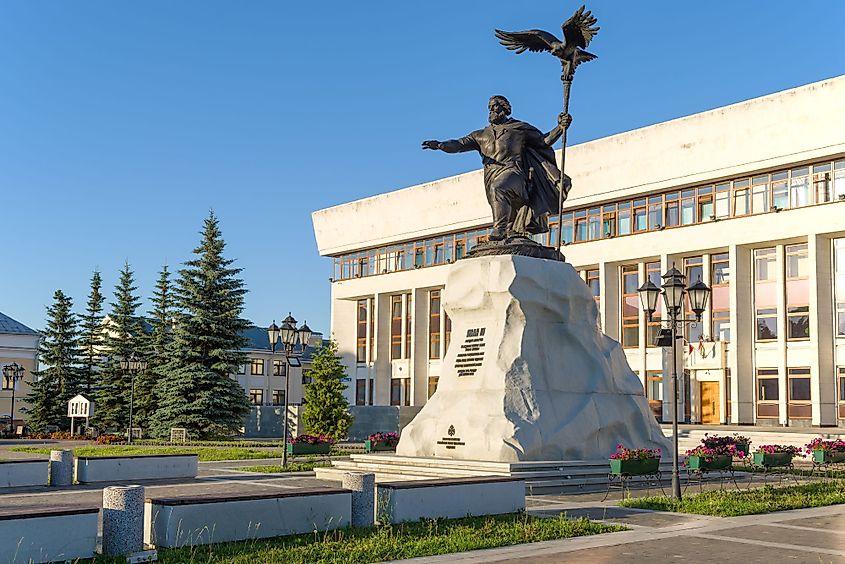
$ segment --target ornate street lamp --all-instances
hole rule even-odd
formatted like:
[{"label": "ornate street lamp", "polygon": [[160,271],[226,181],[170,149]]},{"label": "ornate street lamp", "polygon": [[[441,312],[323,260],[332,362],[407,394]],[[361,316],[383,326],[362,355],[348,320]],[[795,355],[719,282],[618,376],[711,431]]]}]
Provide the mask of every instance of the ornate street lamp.
[{"label": "ornate street lamp", "polygon": [[292,364],[291,359],[297,360],[295,366],[300,366],[298,359],[293,356],[294,348],[298,338],[304,352],[312,332],[305,322],[298,330],[296,326],[297,321],[289,314],[283,321],[280,329],[274,322],[268,327],[268,338],[274,355],[276,344],[280,338],[284,346],[286,367],[285,376],[285,387],[283,413],[283,449],[282,466],[287,467],[289,424],[288,406],[289,384]]},{"label": "ornate street lamp", "polygon": [[146,370],[147,366],[147,361],[142,358],[138,358],[134,352],[128,357],[122,357],[120,360],[121,369],[125,372],[129,372],[131,376],[130,410],[129,413],[129,426],[127,440],[127,444],[132,444],[133,415],[134,409],[134,399],[135,379],[137,374]]},{"label": "ornate street lamp", "polygon": [[[706,308],[711,289],[699,279],[695,284],[687,288],[685,282],[686,277],[674,265],[662,276],[663,282],[661,290],[650,279],[638,289],[643,310],[650,321],[655,312],[659,295],[662,293],[671,332],[671,352],[672,372],[671,385],[673,448],[672,490],[674,499],[681,499],[681,493],[678,460],[678,382],[676,350],[677,328],[679,323],[689,323],[701,320],[702,313]],[[684,294],[689,294],[690,306],[695,315],[695,319],[687,319],[683,314]]]},{"label": "ornate street lamp", "polygon": [[24,367],[15,362],[3,367],[3,375],[8,382],[10,382],[12,394],[11,395],[10,426],[10,431],[14,431],[14,416],[16,383],[24,377]]}]

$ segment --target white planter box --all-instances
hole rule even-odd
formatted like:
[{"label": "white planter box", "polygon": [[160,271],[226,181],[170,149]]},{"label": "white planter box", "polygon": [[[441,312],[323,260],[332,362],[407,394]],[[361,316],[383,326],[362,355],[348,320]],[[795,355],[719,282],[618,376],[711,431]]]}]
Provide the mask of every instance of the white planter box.
[{"label": "white planter box", "polygon": [[418,520],[422,518],[434,519],[511,513],[525,510],[525,480],[506,477],[483,477],[481,478],[464,478],[402,481],[403,482],[376,483],[376,501],[377,521],[396,523]]},{"label": "white planter box", "polygon": [[47,486],[49,470],[49,460],[44,460],[36,459],[34,460],[8,460],[0,461],[0,488],[11,487],[36,486]]},{"label": "white planter box", "polygon": [[351,521],[351,490],[336,488],[315,488],[249,496],[205,497],[158,499],[147,499],[145,504],[144,525],[144,542],[160,547],[178,547],[281,536],[331,530],[348,527]]},{"label": "white planter box", "polygon": [[4,564],[31,564],[92,558],[95,554],[97,538],[99,508],[40,509],[9,510],[0,512],[0,561]]},{"label": "white planter box", "polygon": [[74,472],[76,481],[81,483],[115,481],[157,479],[188,478],[195,478],[198,472],[198,457],[194,454],[180,455],[109,456],[105,457],[77,457],[74,462],[75,468]]}]

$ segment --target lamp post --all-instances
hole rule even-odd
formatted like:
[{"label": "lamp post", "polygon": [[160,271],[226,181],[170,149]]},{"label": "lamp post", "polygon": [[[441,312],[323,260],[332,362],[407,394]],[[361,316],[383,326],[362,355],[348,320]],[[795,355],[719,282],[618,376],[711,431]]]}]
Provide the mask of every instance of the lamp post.
[{"label": "lamp post", "polygon": [[291,364],[290,360],[293,355],[293,350],[298,338],[304,349],[310,339],[312,332],[305,322],[298,330],[296,326],[297,321],[293,318],[290,313],[283,321],[280,329],[274,322],[268,328],[268,338],[270,342],[272,354],[275,354],[276,344],[280,337],[285,350],[285,387],[283,413],[283,451],[282,466],[287,468],[287,461],[289,416],[288,411],[289,397],[289,385],[291,370]]},{"label": "lamp post", "polygon": [[16,383],[23,378],[24,372],[24,367],[16,362],[3,367],[3,375],[11,384],[11,399],[10,422],[10,431],[14,431],[14,416]]},{"label": "lamp post", "polygon": [[[672,490],[674,499],[681,500],[681,493],[678,460],[678,380],[676,350],[677,328],[680,323],[700,322],[711,292],[710,288],[699,279],[696,283],[687,288],[685,281],[686,277],[673,265],[663,276],[662,290],[648,279],[638,290],[643,309],[650,322],[657,309],[658,298],[662,293],[671,333],[671,358],[672,366],[671,387],[673,448],[672,453]],[[690,306],[695,315],[695,319],[687,319],[682,311],[685,293],[689,295]]]},{"label": "lamp post", "polygon": [[120,363],[122,371],[131,373],[131,388],[130,399],[129,426],[127,440],[127,444],[132,444],[133,413],[134,407],[134,400],[135,378],[138,373],[146,370],[147,364],[145,360],[137,358],[134,352],[130,356],[121,358]]}]

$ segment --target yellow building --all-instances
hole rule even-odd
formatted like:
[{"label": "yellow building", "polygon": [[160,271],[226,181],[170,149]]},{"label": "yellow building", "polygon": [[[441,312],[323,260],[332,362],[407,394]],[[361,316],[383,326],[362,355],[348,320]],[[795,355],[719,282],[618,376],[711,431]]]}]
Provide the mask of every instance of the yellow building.
[{"label": "yellow building", "polygon": [[28,406],[23,399],[30,393],[30,385],[33,379],[32,372],[37,369],[38,355],[39,333],[0,312],[0,368],[15,362],[24,367],[24,377],[15,385],[14,396],[14,410],[12,410],[12,382],[0,374],[1,383],[0,388],[0,428],[8,428],[9,421],[13,416],[15,425],[20,425],[25,418],[20,408]]}]

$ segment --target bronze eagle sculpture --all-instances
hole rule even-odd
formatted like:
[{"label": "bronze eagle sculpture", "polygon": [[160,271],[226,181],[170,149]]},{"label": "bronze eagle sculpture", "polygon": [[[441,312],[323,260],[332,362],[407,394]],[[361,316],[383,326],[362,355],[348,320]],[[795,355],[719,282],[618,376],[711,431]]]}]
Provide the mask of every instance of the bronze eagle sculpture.
[{"label": "bronze eagle sculpture", "polygon": [[589,11],[585,11],[585,6],[581,6],[562,26],[564,41],[560,40],[552,34],[542,30],[535,29],[516,32],[508,32],[496,29],[494,34],[506,48],[520,54],[526,51],[539,52],[546,51],[560,59],[562,63],[566,64],[571,74],[579,64],[598,58],[595,55],[584,50],[601,28],[596,26],[597,20]]}]

